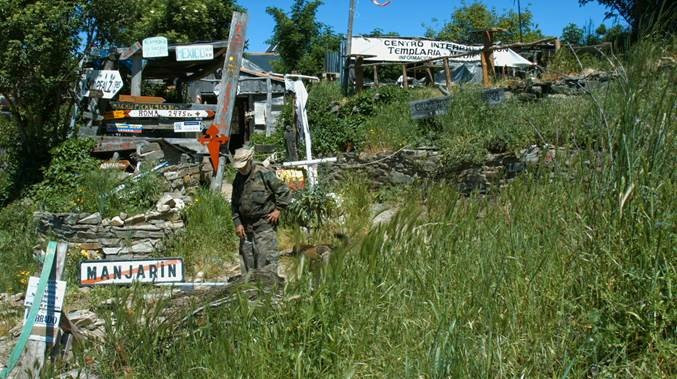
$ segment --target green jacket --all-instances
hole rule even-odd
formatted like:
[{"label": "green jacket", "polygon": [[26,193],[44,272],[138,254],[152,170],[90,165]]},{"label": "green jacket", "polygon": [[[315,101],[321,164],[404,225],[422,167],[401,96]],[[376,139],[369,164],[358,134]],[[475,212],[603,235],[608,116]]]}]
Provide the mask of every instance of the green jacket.
[{"label": "green jacket", "polygon": [[242,175],[238,172],[233,183],[233,189],[231,201],[234,225],[251,225],[260,220],[265,216],[277,208],[281,210],[285,209],[289,204],[291,200],[291,191],[285,183],[278,179],[274,172],[259,165],[255,165],[249,175]]}]

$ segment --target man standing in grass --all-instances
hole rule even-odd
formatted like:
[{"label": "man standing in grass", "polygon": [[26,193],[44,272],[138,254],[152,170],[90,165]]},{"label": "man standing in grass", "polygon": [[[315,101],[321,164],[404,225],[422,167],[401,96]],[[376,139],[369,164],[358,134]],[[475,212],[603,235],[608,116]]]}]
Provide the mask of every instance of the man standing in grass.
[{"label": "man standing in grass", "polygon": [[276,228],[281,213],[289,204],[291,200],[291,192],[285,183],[278,179],[273,172],[253,162],[253,150],[245,148],[236,149],[233,159],[233,165],[238,171],[234,180],[231,202],[236,233],[240,238],[240,251],[247,271],[272,264],[273,268],[277,269],[277,249]]}]

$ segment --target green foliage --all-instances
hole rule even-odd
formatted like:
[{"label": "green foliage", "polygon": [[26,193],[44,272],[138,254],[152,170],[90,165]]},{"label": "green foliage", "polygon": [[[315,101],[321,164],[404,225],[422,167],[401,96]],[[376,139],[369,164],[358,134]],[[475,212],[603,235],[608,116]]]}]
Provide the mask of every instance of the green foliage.
[{"label": "green foliage", "polygon": [[162,252],[162,256],[174,256],[183,257],[190,273],[202,271],[206,278],[219,278],[222,274],[226,264],[237,260],[238,239],[235,233],[231,209],[228,203],[221,194],[212,192],[204,188],[196,194],[194,203],[189,206],[184,212],[184,220],[186,228],[182,233],[168,243],[166,249]]},{"label": "green foliage", "polygon": [[[596,1],[610,10],[607,13],[607,18],[611,18],[620,16],[627,21],[636,35],[646,35],[657,32],[664,33],[669,36],[674,33],[677,27],[677,4],[669,0],[598,0]],[[591,2],[594,0],[579,0],[579,4],[583,5]]]},{"label": "green foliage", "polygon": [[25,288],[27,277],[34,273],[37,266],[32,254],[33,248],[37,241],[36,229],[32,215],[34,208],[30,202],[25,200],[12,203],[0,210],[0,267],[4,268],[0,272],[0,292],[14,293]]},{"label": "green foliage", "polygon": [[38,1],[0,0],[0,52],[0,92],[6,96],[10,104],[10,110],[17,126],[15,137],[21,142],[20,147],[22,153],[31,156],[33,160],[41,162],[46,160],[48,149],[67,137],[68,130],[66,120],[70,114],[68,105],[73,84],[77,77],[76,51],[79,46],[78,30],[81,24],[73,2],[64,0]]},{"label": "green foliage", "polygon": [[561,38],[562,42],[567,43],[574,45],[581,45],[583,42],[584,30],[573,23],[568,23],[563,29]]},{"label": "green foliage", "polygon": [[555,74],[579,72],[583,69],[590,68],[601,70],[608,70],[612,68],[609,63],[608,59],[597,52],[587,51],[580,51],[574,54],[568,46],[565,46],[556,53],[548,66],[547,71]]},{"label": "green foliage", "polygon": [[317,85],[311,89],[308,105],[308,114],[309,122],[312,126],[311,131],[313,139],[313,150],[320,154],[328,154],[338,151],[350,151],[358,149],[363,145],[367,137],[368,130],[365,126],[369,118],[377,114],[384,105],[399,102],[403,102],[408,96],[406,91],[396,87],[387,87],[373,88],[339,102],[340,96],[340,89],[336,83]]},{"label": "green foliage", "polygon": [[104,46],[111,44],[115,46],[127,46],[148,37],[159,35],[167,37],[170,43],[184,43],[198,41],[223,40],[228,38],[231,20],[233,11],[243,11],[233,0],[152,0],[148,1],[134,0],[107,1],[83,0],[83,13],[87,21],[85,30],[93,45]]},{"label": "green foliage", "polygon": [[44,180],[33,188],[33,197],[43,208],[55,211],[67,211],[76,207],[72,195],[84,181],[85,175],[97,167],[97,160],[89,155],[95,145],[95,141],[91,139],[69,139],[51,150],[52,161],[49,166],[44,172]]},{"label": "green foliage", "polygon": [[[461,6],[455,9],[451,16],[451,20],[437,30],[430,26],[427,27],[426,36],[432,38],[457,42],[473,44],[483,43],[483,35],[477,31],[496,27],[506,29],[507,33],[502,33],[498,38],[507,43],[520,41],[520,20],[518,14],[511,9],[500,15],[495,9],[490,9],[483,3],[475,1],[468,5],[463,1]],[[533,14],[529,9],[523,9],[521,17],[522,40],[526,42],[537,40],[543,38],[543,34],[533,20]]]},{"label": "green foliage", "polygon": [[285,222],[307,227],[313,229],[318,229],[335,215],[337,206],[334,198],[328,194],[322,186],[318,185],[313,188],[309,188],[295,192],[294,197],[291,203],[284,213]]},{"label": "green foliage", "polygon": [[323,3],[319,0],[295,0],[288,15],[282,9],[275,7],[268,7],[265,11],[273,17],[276,25],[269,43],[276,45],[281,58],[280,62],[275,62],[275,70],[279,72],[291,72],[296,71],[310,75],[317,75],[322,72],[325,52],[338,50],[340,39],[329,26],[319,23],[316,19],[317,10]]}]

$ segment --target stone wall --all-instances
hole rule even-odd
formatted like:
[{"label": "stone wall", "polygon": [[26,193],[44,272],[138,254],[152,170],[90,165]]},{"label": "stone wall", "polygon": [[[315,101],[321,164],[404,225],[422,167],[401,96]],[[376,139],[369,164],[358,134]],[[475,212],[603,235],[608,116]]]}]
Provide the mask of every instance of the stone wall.
[{"label": "stone wall", "polygon": [[166,193],[158,202],[155,209],[141,214],[131,215],[123,214],[110,218],[102,218],[99,213],[59,213],[35,212],[34,216],[40,236],[44,239],[54,238],[74,244],[80,244],[82,249],[91,252],[104,258],[123,259],[134,257],[144,257],[161,247],[164,238],[172,236],[184,228],[180,212],[192,198],[178,194]]},{"label": "stone wall", "polygon": [[477,191],[484,193],[503,185],[525,170],[530,165],[544,164],[548,165],[555,161],[555,157],[562,157],[566,152],[562,149],[547,144],[543,146],[533,145],[517,154],[511,153],[487,154],[485,162],[476,166],[464,167],[448,167],[444,161],[441,152],[433,148],[406,149],[393,153],[387,153],[372,155],[352,153],[346,153],[339,156],[335,164],[323,165],[320,170],[321,177],[326,178],[330,181],[343,181],[351,176],[360,175],[366,178],[370,182],[372,189],[390,185],[406,185],[423,180],[445,180],[456,183],[459,191],[466,193]]}]

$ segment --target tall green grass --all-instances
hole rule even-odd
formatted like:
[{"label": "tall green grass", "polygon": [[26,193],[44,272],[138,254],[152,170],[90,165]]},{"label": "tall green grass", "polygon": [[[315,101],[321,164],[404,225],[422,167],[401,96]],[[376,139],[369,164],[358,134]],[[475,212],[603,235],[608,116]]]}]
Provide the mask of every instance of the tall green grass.
[{"label": "tall green grass", "polygon": [[[529,120],[539,131],[575,141],[584,136],[576,159],[568,165],[556,165],[527,173],[493,196],[462,196],[446,184],[429,184],[410,189],[399,198],[402,211],[388,224],[371,229],[358,240],[336,250],[329,265],[319,272],[303,274],[284,289],[282,303],[262,290],[255,300],[243,293],[227,306],[211,309],[172,334],[170,326],[139,328],[139,319],[120,316],[95,364],[103,376],[121,375],[121,369],[158,376],[245,377],[674,377],[677,370],[677,313],[673,291],[675,275],[675,162],[675,115],[674,70],[661,69],[655,62],[675,51],[673,44],[640,43],[624,67],[613,61],[622,74],[613,85],[577,100],[577,113],[549,103],[529,109],[498,109],[498,115]],[[348,220],[359,220],[369,206],[359,198],[374,198],[358,185],[345,190]],[[500,123],[467,112],[456,117],[466,120],[468,135],[483,138],[484,125],[492,122],[496,133]],[[114,351],[128,351],[122,365]],[[557,108],[568,113],[558,119]]]}]

